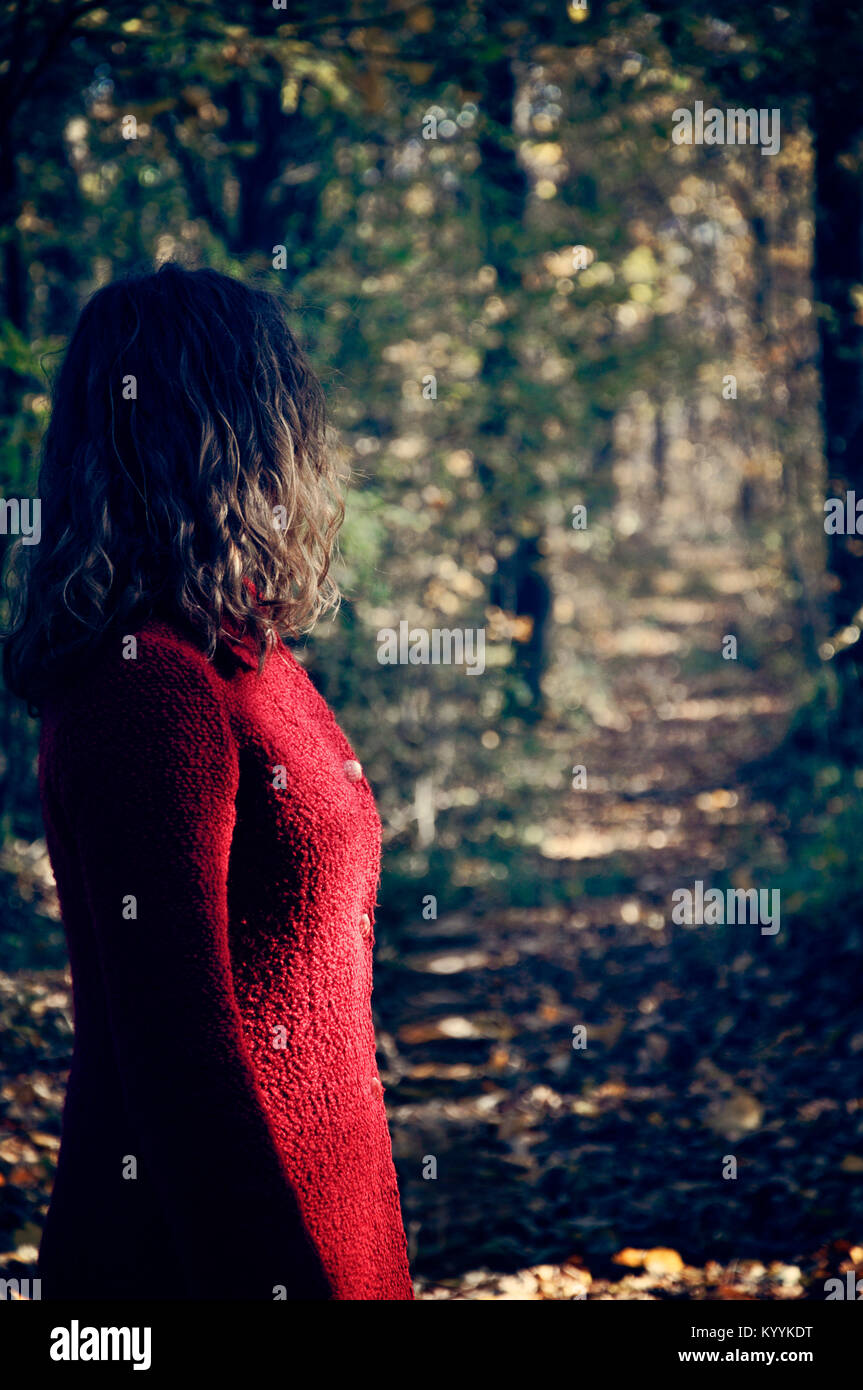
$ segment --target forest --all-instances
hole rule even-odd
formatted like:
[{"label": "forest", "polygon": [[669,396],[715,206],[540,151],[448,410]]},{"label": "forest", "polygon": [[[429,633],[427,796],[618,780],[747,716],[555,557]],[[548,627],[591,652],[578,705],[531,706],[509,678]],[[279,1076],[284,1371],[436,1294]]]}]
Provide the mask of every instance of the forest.
[{"label": "forest", "polygon": [[[356,748],[377,797],[385,837],[372,1003],[417,1297],[424,1299],[823,1300],[863,1275],[863,1017],[860,980],[863,810],[863,0],[755,5],[737,0],[343,0],[266,2],[10,0],[0,14],[0,542],[4,564],[33,510],[53,375],[82,305],[101,284],[174,259],[278,288],[326,390],[333,444],[349,482],[338,572],[343,604],[295,648]],[[0,1273],[31,1275],[54,1176],[74,1025],[66,948],[38,803],[38,721],[5,689],[0,698]]]}]

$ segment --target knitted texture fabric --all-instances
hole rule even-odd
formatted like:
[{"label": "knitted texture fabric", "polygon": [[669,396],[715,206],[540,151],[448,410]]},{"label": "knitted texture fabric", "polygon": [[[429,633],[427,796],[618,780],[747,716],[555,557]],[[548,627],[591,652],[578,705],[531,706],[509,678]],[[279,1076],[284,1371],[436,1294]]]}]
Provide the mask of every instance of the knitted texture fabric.
[{"label": "knitted texture fabric", "polygon": [[383,1093],[377,1071],[370,999],[381,827],[370,786],[327,704],[287,647],[271,650],[260,675],[251,650],[221,645],[214,662],[169,622],[151,618],[137,634],[137,652],[105,651],[85,675],[44,708],[40,748],[40,785],[47,838],[67,936],[73,979],[75,1041],[56,1182],[39,1253],[45,1298],[407,1300],[413,1297]]}]

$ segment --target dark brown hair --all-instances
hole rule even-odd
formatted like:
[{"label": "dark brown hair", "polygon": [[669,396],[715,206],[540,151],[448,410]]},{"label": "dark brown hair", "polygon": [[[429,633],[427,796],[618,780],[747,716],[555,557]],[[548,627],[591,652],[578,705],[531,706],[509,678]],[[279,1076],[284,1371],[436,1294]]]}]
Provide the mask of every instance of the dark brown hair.
[{"label": "dark brown hair", "polygon": [[339,599],[328,571],[344,509],[328,443],[323,391],[287,323],[279,296],[209,269],[189,271],[171,262],[157,271],[108,284],[91,298],[80,317],[56,381],[38,486],[42,531],[38,545],[14,545],[8,581],[12,618],[4,640],[3,665],[7,686],[37,710],[45,695],[91,655],[110,633],[129,631],[157,610],[192,627],[210,657],[227,630],[252,637],[260,660],[279,636],[297,635]]}]

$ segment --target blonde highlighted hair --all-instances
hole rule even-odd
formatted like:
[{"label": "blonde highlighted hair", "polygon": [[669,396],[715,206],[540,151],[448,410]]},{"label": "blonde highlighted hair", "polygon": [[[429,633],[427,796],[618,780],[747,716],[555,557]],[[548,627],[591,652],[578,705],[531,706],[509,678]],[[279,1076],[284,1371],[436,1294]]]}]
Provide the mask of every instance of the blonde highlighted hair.
[{"label": "blonde highlighted hair", "polygon": [[280,636],[298,635],[340,600],[329,566],[345,509],[327,427],[323,390],[288,324],[280,296],[209,269],[190,271],[170,263],[153,273],[120,280],[98,290],[83,310],[57,378],[39,478],[42,532],[39,545],[14,546],[7,584],[13,618],[3,640],[6,684],[34,709],[113,633],[128,632],[155,612],[171,616],[193,629],[210,657],[222,637],[240,632],[253,640],[260,659]]}]

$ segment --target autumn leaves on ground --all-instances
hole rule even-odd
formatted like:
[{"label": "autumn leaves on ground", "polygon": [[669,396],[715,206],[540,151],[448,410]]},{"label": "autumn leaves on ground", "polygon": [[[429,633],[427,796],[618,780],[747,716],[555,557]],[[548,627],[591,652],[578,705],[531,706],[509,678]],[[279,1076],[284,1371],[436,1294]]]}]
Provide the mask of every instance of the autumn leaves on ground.
[{"label": "autumn leaves on ground", "polygon": [[[537,765],[548,766],[549,747],[559,749],[557,785],[529,790],[539,850],[583,888],[559,908],[511,910],[479,921],[463,916],[415,925],[407,951],[377,986],[391,1051],[390,1110],[424,1297],[824,1299],[824,1279],[863,1264],[860,1058],[863,1037],[853,940],[794,917],[792,897],[776,937],[752,925],[687,928],[670,923],[671,892],[696,881],[765,888],[789,880],[780,816],[740,775],[781,743],[794,702],[790,633],[777,572],[743,559],[739,547],[677,546],[676,568],[655,572],[642,590],[633,573],[615,595],[606,570],[582,556],[563,563],[555,616],[567,619],[572,643],[603,652],[592,689],[572,691],[572,706],[589,702],[590,718],[537,736]],[[567,790],[574,764],[587,767],[587,790]],[[724,635],[738,634],[740,660],[720,657]],[[437,1181],[424,1179],[418,1155],[438,1156]],[[587,1048],[573,1050],[573,1026],[587,1025]]]},{"label": "autumn leaves on ground", "polygon": [[[674,568],[630,566],[623,581],[561,536],[555,614],[559,644],[599,653],[599,662],[583,666],[565,718],[549,718],[500,755],[505,784],[479,788],[485,810],[520,807],[518,839],[535,850],[538,907],[522,904],[485,912],[455,911],[382,929],[375,992],[380,1054],[417,1287],[420,1298],[597,1299],[820,1299],[826,1278],[863,1266],[863,1099],[859,1084],[863,1040],[852,938],[838,941],[829,924],[798,920],[786,894],[779,934],[763,935],[757,925],[688,928],[671,923],[671,893],[696,881],[768,888],[787,881],[789,854],[778,809],[759,793],[757,775],[785,734],[796,696],[794,652],[779,573],[731,544],[676,546]],[[61,970],[10,970],[0,977],[2,1024],[15,1055],[2,1094],[7,1136],[0,1145],[4,1221],[0,1266],[23,1275],[31,1271],[57,1155],[63,1087],[71,1039],[69,982]],[[54,913],[43,846],[17,844],[7,851],[4,868],[27,913]],[[738,635],[738,661],[720,656],[726,634]],[[586,767],[587,788],[570,787],[575,764]],[[555,663],[548,680],[565,679],[566,657]],[[586,1047],[572,1047],[577,1026],[586,1028]],[[561,889],[551,905],[539,882]]]}]

